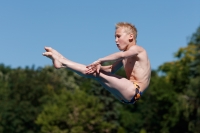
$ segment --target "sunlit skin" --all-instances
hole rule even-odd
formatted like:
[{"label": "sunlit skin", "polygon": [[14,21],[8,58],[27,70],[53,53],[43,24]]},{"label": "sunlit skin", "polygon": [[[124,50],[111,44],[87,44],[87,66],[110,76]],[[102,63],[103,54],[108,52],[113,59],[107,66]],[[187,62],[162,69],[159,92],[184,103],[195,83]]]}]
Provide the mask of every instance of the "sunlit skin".
[{"label": "sunlit skin", "polygon": [[[148,87],[150,80],[151,72],[150,63],[145,49],[140,46],[136,45],[133,34],[126,32],[123,27],[121,27],[116,29],[115,34],[115,39],[116,45],[120,51],[120,52],[115,53],[99,59],[88,66],[77,63],[70,60],[64,57],[58,52],[50,47],[45,47],[46,52],[43,53],[43,55],[51,59],[55,68],[59,69],[60,68],[67,68],[75,72],[84,77],[92,78],[97,81],[117,98],[121,100],[122,99],[126,101],[130,101],[135,94],[136,87],[132,84],[135,83],[140,86],[140,91],[143,92]],[[114,74],[119,69],[123,66],[126,73],[126,78]],[[115,61],[112,65],[106,66],[101,66],[102,62]]]}]

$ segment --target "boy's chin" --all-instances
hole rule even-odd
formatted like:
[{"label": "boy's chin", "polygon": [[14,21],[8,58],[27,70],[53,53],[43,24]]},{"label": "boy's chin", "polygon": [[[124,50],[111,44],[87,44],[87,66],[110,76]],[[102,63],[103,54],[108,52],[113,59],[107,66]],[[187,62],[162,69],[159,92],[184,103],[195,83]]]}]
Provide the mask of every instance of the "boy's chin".
[{"label": "boy's chin", "polygon": [[125,50],[121,48],[117,48],[121,51],[123,51]]}]

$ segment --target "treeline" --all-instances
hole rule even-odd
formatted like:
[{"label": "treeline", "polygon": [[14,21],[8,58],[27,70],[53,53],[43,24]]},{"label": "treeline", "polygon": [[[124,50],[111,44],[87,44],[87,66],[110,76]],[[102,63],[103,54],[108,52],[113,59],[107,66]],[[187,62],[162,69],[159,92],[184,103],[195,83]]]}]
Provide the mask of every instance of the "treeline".
[{"label": "treeline", "polygon": [[[13,69],[2,64],[0,66],[0,133],[199,133],[200,131],[200,26],[192,36],[191,40],[186,47],[179,49],[175,54],[175,61],[165,63],[156,70],[152,70],[152,76],[150,86],[144,93],[141,99],[133,105],[125,105],[118,101],[99,84],[95,81],[90,79],[86,79],[66,69],[57,70],[50,66],[42,68],[21,68]],[[125,76],[123,69],[118,71],[119,75]]]}]

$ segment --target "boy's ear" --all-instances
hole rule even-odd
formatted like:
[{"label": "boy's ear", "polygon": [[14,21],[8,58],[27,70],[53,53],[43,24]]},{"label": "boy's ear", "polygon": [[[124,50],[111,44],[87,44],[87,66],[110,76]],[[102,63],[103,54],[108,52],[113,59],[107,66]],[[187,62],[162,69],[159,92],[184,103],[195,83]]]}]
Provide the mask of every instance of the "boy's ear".
[{"label": "boy's ear", "polygon": [[129,39],[133,39],[134,35],[133,34],[129,34]]},{"label": "boy's ear", "polygon": [[134,38],[134,35],[133,34],[129,34],[129,42],[132,42]]}]

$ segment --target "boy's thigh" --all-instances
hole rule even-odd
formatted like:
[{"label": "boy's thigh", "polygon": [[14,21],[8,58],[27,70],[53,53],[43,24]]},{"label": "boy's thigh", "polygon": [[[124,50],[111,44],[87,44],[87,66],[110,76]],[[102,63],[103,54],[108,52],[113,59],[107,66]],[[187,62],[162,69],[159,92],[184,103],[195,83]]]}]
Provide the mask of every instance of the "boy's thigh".
[{"label": "boy's thigh", "polygon": [[135,87],[133,83],[129,80],[125,78],[114,74],[104,72],[106,73],[100,73],[100,78],[98,78],[98,80],[102,85],[103,86],[109,91],[115,95],[117,97],[119,97],[123,99],[128,100],[132,98],[135,94]]}]

